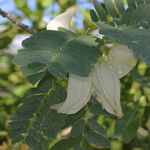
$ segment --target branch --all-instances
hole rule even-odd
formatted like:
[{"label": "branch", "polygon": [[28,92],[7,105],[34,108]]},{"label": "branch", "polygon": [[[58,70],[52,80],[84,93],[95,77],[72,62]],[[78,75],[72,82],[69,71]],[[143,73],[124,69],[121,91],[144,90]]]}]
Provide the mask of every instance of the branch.
[{"label": "branch", "polygon": [[33,30],[28,27],[28,26],[21,23],[16,17],[11,14],[6,12],[1,9],[0,10],[0,15],[10,20],[13,24],[17,26],[23,30],[28,32],[28,33],[32,34],[35,32]]}]

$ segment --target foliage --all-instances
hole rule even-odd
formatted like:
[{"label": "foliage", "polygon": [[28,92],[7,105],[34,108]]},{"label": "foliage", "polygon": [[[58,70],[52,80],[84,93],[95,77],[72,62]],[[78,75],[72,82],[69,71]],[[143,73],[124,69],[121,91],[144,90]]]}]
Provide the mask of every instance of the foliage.
[{"label": "foliage", "polygon": [[[87,33],[83,35],[85,29],[78,30],[74,26],[75,33],[61,28],[57,31],[46,31],[42,23],[42,19],[45,9],[54,2],[48,0],[45,2],[38,0],[36,1],[37,9],[32,11],[26,1],[15,0],[16,7],[21,10],[27,18],[32,18],[33,27],[39,32],[26,39],[22,42],[23,48],[19,50],[13,61],[19,68],[26,79],[32,84],[32,89],[30,84],[24,79],[18,70],[11,62],[13,55],[7,53],[8,46],[16,34],[23,33],[17,28],[10,29],[11,26],[8,22],[3,24],[8,27],[0,36],[1,40],[0,46],[1,52],[0,57],[0,61],[6,61],[7,67],[0,69],[0,90],[2,88],[0,104],[0,136],[2,141],[7,141],[7,124],[9,119],[8,136],[12,144],[21,143],[27,144],[32,150],[44,150],[48,149],[55,150],[68,150],[72,149],[77,150],[90,150],[103,149],[107,148],[113,150],[139,149],[148,150],[150,145],[150,139],[149,135],[150,129],[150,119],[149,115],[150,109],[150,89],[149,85],[150,47],[150,0],[127,0],[128,8],[124,8],[125,2],[121,0],[105,0],[101,3],[94,0],[94,5],[95,9],[90,10],[91,20],[86,20],[86,22],[92,29]],[[93,68],[95,64],[102,55],[102,52],[105,48],[105,44],[113,43],[116,42],[121,43],[132,49],[136,57],[139,61],[135,69],[128,75],[121,80],[122,86],[121,100],[124,112],[124,117],[120,119],[114,117],[103,110],[100,104],[96,102],[94,95],[90,101],[82,110],[75,114],[71,115],[66,115],[58,113],[54,110],[50,109],[50,106],[63,102],[66,98],[66,93],[68,73],[73,73],[82,76],[87,76]],[[64,10],[69,7],[77,4],[77,1],[68,1],[70,0],[61,1],[57,0],[55,3],[59,4],[60,10]],[[104,34],[104,37],[92,35],[94,29],[98,29],[100,34]],[[13,149],[16,149],[14,144]]]},{"label": "foliage", "polygon": [[[99,51],[97,47],[98,43],[96,43],[95,38],[89,37],[77,37],[72,33],[67,32],[49,31],[42,31],[27,39],[22,43],[25,48],[26,49],[20,50],[19,50],[18,54],[15,59],[14,62],[21,67],[22,72],[28,77],[28,76],[47,71],[55,76],[60,77],[64,77],[68,71],[69,72],[82,76],[86,76],[88,75],[92,65],[93,64],[95,63],[99,56]],[[81,59],[85,56],[87,56],[83,59]],[[35,62],[36,64],[37,62],[36,67],[35,66]],[[35,51],[36,48],[36,53]]]}]

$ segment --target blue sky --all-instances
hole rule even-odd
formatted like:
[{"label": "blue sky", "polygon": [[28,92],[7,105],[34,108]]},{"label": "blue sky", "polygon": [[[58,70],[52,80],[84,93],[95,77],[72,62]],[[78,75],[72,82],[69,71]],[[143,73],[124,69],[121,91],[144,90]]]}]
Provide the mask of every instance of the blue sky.
[{"label": "blue sky", "polygon": [[[16,8],[14,3],[13,0],[0,0],[0,8],[6,11],[14,14],[18,14],[20,16],[24,15]],[[55,3],[54,2],[51,6],[46,9],[44,14],[45,14],[43,18],[45,20],[43,21],[48,21],[54,17],[52,16],[50,16],[50,12],[55,10],[55,11],[59,10],[59,6]],[[79,10],[80,9],[87,9],[94,8],[92,3],[91,2],[87,2],[87,0],[77,0]],[[75,18],[75,22],[77,23],[79,28],[82,27],[83,15],[81,13],[77,13]],[[31,10],[32,10],[36,9],[35,0],[27,0],[28,2],[28,4]],[[29,26],[33,26],[32,25],[29,19],[25,18],[27,19],[23,19],[22,22],[23,23]],[[0,16],[0,23],[2,23],[6,21],[7,21],[7,19]]]}]

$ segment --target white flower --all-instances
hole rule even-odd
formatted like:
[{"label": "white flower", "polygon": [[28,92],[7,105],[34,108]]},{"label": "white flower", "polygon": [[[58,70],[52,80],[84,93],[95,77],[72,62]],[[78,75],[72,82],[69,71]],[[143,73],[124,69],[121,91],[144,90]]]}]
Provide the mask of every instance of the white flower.
[{"label": "white flower", "polygon": [[60,27],[67,29],[70,29],[70,26],[74,15],[76,10],[73,6],[72,8],[69,9],[65,12],[57,16],[52,20],[48,23],[47,28],[47,30],[58,30],[59,26]]},{"label": "white flower", "polygon": [[118,44],[117,44],[113,47],[112,48],[109,53],[109,60],[111,64],[114,68],[118,74],[119,78],[121,78],[127,74],[131,69],[135,67],[137,61],[136,60],[133,55],[132,51],[126,46]]},{"label": "white flower", "polygon": [[[132,51],[127,48],[128,47],[124,48],[126,46],[120,45],[115,45],[110,51],[109,55],[109,59],[106,61],[102,61],[96,64],[95,67],[92,72],[92,76],[90,73],[89,77],[81,77],[74,75],[70,74],[69,77],[67,93],[67,98],[58,108],[58,104],[55,108],[58,112],[66,114],[73,114],[77,112],[83,108],[88,102],[89,101],[92,94],[92,87],[96,93],[97,99],[102,105],[103,109],[112,114],[117,116],[118,117],[122,117],[123,114],[120,102],[120,83],[119,78],[123,77],[126,74],[134,67],[136,63],[136,59],[133,56],[133,55]],[[115,50],[115,47],[120,47],[120,49]],[[116,53],[117,56],[111,54]],[[124,60],[128,60],[127,62]],[[122,71],[122,73],[119,72]]]},{"label": "white flower", "polygon": [[[90,100],[92,93],[92,89],[96,93],[97,99],[102,105],[103,109],[104,109],[110,113],[116,115],[117,117],[121,117],[122,115],[122,111],[120,101],[120,83],[119,78],[120,78],[127,74],[136,64],[136,60],[133,55],[132,51],[125,46],[124,45],[116,44],[110,51],[108,55],[108,60],[99,62],[96,64],[91,74],[87,77],[83,77],[75,75],[70,73],[69,75],[67,92],[67,96],[66,100],[62,103],[61,103],[51,106],[52,109],[56,109],[59,113],[68,114],[73,114],[77,112],[83,108],[88,102]],[[58,30],[58,27],[62,27],[68,29],[70,28],[71,21],[75,11],[71,9],[62,14],[61,14],[48,23],[47,28],[47,30]]]},{"label": "white flower", "polygon": [[96,95],[97,95],[97,100],[101,103],[103,108],[108,112],[117,116],[120,117],[122,116],[122,111],[120,101],[120,82],[118,76],[113,68],[107,63],[109,62],[102,62],[99,64],[97,64],[92,74],[93,87],[94,87]]},{"label": "white flower", "polygon": [[91,80],[91,76],[87,77],[81,77],[76,75],[70,74],[69,76],[68,85],[67,94],[67,98],[63,104],[59,107],[58,112],[66,114],[73,114],[79,111],[80,110],[87,104],[91,97],[91,89],[92,85]]}]

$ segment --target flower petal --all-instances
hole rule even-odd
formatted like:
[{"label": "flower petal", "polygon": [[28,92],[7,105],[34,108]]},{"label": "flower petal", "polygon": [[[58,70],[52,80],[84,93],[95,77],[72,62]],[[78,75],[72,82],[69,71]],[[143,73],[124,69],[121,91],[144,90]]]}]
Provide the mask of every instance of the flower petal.
[{"label": "flower petal", "polygon": [[93,70],[92,76],[93,86],[94,86],[97,97],[97,100],[101,103],[103,108],[110,113],[115,115],[119,117],[123,116],[122,115],[122,111],[120,101],[120,82],[118,76],[111,66],[106,62],[102,62],[101,64],[97,64],[94,71]]},{"label": "flower petal", "polygon": [[118,74],[119,78],[121,78],[127,74],[128,72],[134,68],[137,62],[137,61],[133,55],[132,49],[131,51],[127,46],[126,46],[118,44],[117,44],[113,47],[112,48],[109,53],[109,59],[110,63],[115,69]]},{"label": "flower petal", "polygon": [[82,77],[72,74],[69,75],[68,85],[67,94],[67,98],[64,103],[60,106],[59,105],[57,110],[59,113],[68,114],[73,114],[77,112],[83,108],[87,103],[90,100],[91,96],[91,75],[88,77]]},{"label": "flower petal", "polygon": [[58,27],[61,27],[66,29],[70,29],[71,21],[75,13],[75,9],[69,9],[69,10],[57,16],[52,20],[48,23],[47,28],[47,30],[58,30]]}]

